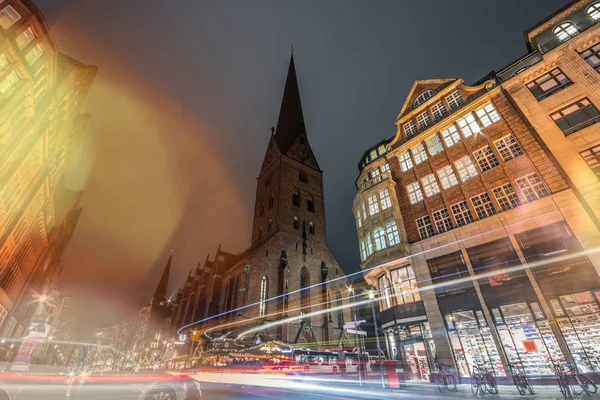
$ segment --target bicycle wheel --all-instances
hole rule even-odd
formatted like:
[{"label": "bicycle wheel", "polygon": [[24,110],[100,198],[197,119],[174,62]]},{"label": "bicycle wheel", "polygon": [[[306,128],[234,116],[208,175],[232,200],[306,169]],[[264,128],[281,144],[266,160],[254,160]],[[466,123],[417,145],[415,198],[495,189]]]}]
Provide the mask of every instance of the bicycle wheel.
[{"label": "bicycle wheel", "polygon": [[523,380],[521,376],[517,375],[518,376],[513,376],[513,380],[516,387],[520,395],[525,395],[526,391]]},{"label": "bicycle wheel", "polygon": [[488,376],[486,382],[487,391],[491,394],[498,394],[498,389],[495,377],[491,376]]},{"label": "bicycle wheel", "polygon": [[446,382],[447,384],[446,389],[450,391],[450,392],[454,392],[457,390],[456,379],[454,376],[455,375],[448,375],[446,376],[447,380]]},{"label": "bicycle wheel", "polygon": [[529,384],[527,380],[525,378],[525,384],[526,388],[532,396],[534,393],[533,387]]},{"label": "bicycle wheel", "polygon": [[584,392],[590,396],[595,393],[597,392],[597,387],[587,376],[580,374],[576,374],[575,376],[575,380],[578,384],[583,390]]},{"label": "bicycle wheel", "polygon": [[477,395],[479,391],[479,382],[477,378],[478,377],[472,376],[471,379],[471,390],[473,395]]},{"label": "bicycle wheel", "polygon": [[570,391],[568,385],[560,379],[559,378],[558,384],[559,382],[559,388],[564,398],[570,397]]},{"label": "bicycle wheel", "polygon": [[438,388],[441,393],[443,393],[446,388],[446,383],[443,375],[441,374],[439,374],[437,378],[437,382]]}]

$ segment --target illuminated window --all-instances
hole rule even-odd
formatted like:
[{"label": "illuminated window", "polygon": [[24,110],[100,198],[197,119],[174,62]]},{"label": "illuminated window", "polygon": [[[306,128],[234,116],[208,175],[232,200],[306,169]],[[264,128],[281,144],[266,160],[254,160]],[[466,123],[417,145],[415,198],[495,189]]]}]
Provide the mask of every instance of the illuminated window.
[{"label": "illuminated window", "polygon": [[438,135],[437,134],[426,140],[427,147],[430,155],[433,156],[443,151],[443,146],[440,139]]},{"label": "illuminated window", "polygon": [[423,200],[423,195],[419,186],[418,180],[406,186],[409,199],[410,203],[413,204]]},{"label": "illuminated window", "polygon": [[309,233],[312,235],[316,234],[315,233],[315,227],[313,223],[311,221],[309,224]]},{"label": "illuminated window", "polygon": [[313,212],[315,211],[314,201],[312,196],[308,195],[310,196],[307,196],[307,210]]},{"label": "illuminated window", "polygon": [[15,40],[20,49],[22,49],[34,39],[35,37],[33,30],[31,27],[29,27],[23,31],[19,36],[17,36]]},{"label": "illuminated window", "polygon": [[420,294],[418,288],[417,281],[411,266],[401,268],[390,271],[392,281],[396,299],[398,305],[415,302],[421,300]]},{"label": "illuminated window", "polygon": [[369,197],[368,196],[369,215],[372,216],[378,213],[379,211],[379,206],[377,200],[377,196],[378,195],[374,194]]},{"label": "illuminated window", "polygon": [[488,104],[476,110],[475,112],[484,127],[487,127],[500,120],[500,117],[497,111],[491,103]]},{"label": "illuminated window", "polygon": [[369,154],[370,158],[371,161],[377,158],[378,154],[377,155],[377,151],[378,150],[375,149],[371,150]]},{"label": "illuminated window", "polygon": [[596,176],[600,179],[600,145],[593,147],[583,151],[580,154],[592,170]]},{"label": "illuminated window", "polygon": [[378,168],[376,168],[369,171],[369,172],[371,179],[376,177],[380,175],[380,172]]},{"label": "illuminated window", "polygon": [[506,162],[523,154],[523,150],[522,149],[516,140],[513,135],[508,135],[494,142],[494,143],[504,162]]},{"label": "illuminated window", "polygon": [[381,172],[383,173],[390,172],[390,168],[388,163],[383,163],[385,164],[382,164],[380,168],[381,168]]},{"label": "illuminated window", "polygon": [[446,208],[433,212],[433,216],[434,220],[438,233],[442,233],[450,230],[453,228],[451,219],[449,214]]},{"label": "illuminated window", "polygon": [[293,220],[293,227],[295,230],[299,230],[300,229],[299,226],[299,219],[296,217],[294,217]]},{"label": "illuminated window", "polygon": [[386,149],[385,144],[382,144],[378,146],[377,149],[378,154],[381,155],[386,153]]},{"label": "illuminated window", "polygon": [[586,98],[584,98],[552,114],[551,117],[558,126],[563,132],[567,136],[596,123],[600,121],[600,114],[596,107]]},{"label": "illuminated window", "polygon": [[480,127],[472,113],[470,113],[461,118],[456,121],[464,137],[468,137],[476,133],[480,133]]},{"label": "illuminated window", "polygon": [[365,203],[363,202],[361,206],[362,212],[362,217],[363,221],[366,221],[367,219],[367,215]]},{"label": "illuminated window", "polygon": [[436,94],[436,91],[434,90],[427,90],[419,95],[414,102],[414,108],[418,107],[421,104]]},{"label": "illuminated window", "polygon": [[446,100],[451,110],[453,110],[459,107],[464,103],[463,99],[458,90],[449,95],[446,99]]},{"label": "illuminated window", "polygon": [[42,56],[43,52],[42,48],[41,48],[40,44],[36,44],[25,56],[26,59],[30,66],[31,65],[32,65]]},{"label": "illuminated window", "polygon": [[555,68],[555,69],[539,77],[526,85],[527,87],[536,98],[537,100],[541,100],[573,84],[559,68]]},{"label": "illuminated window", "polygon": [[401,168],[401,169],[404,173],[413,167],[413,163],[409,153],[405,152],[398,157]]},{"label": "illuminated window", "polygon": [[466,201],[463,201],[458,203],[451,206],[451,209],[456,221],[458,227],[463,226],[474,221],[474,219]]},{"label": "illuminated window", "polygon": [[368,258],[374,252],[372,239],[370,233],[368,233],[365,237],[364,239],[366,248],[366,254]]},{"label": "illuminated window", "polygon": [[425,239],[434,235],[434,232],[433,227],[431,223],[430,217],[427,215],[425,216],[417,219],[416,222],[421,240]]},{"label": "illuminated window", "polygon": [[471,201],[478,217],[480,219],[496,214],[497,212],[494,206],[488,193],[487,192],[480,194],[471,198]]},{"label": "illuminated window", "polygon": [[426,197],[430,197],[440,192],[440,190],[437,182],[434,175],[433,174],[429,174],[421,179],[422,184]]},{"label": "illuminated window", "polygon": [[547,188],[540,176],[536,173],[535,173],[516,179],[517,186],[520,188],[527,201],[529,202],[551,195]]},{"label": "illuminated window", "polygon": [[559,40],[564,40],[576,35],[578,31],[577,27],[571,22],[564,22],[554,28],[553,33],[557,36]]},{"label": "illuminated window", "polygon": [[378,285],[380,305],[380,310],[382,311],[391,307],[392,306],[391,302],[390,287],[387,277],[384,275],[378,278]]},{"label": "illuminated window", "polygon": [[474,152],[473,154],[480,168],[484,172],[493,168],[500,164],[496,156],[491,147],[488,145]]},{"label": "illuminated window", "polygon": [[463,183],[469,179],[478,175],[476,168],[472,162],[471,158],[469,156],[465,156],[454,163],[457,170]]},{"label": "illuminated window", "polygon": [[393,220],[388,222],[387,222],[385,227],[389,245],[392,246],[400,243],[400,239],[398,231],[396,222]]},{"label": "illuminated window", "polygon": [[447,165],[436,172],[440,181],[443,189],[447,189],[458,184],[458,181],[451,166]]},{"label": "illuminated window", "polygon": [[387,247],[386,240],[386,234],[383,228],[381,227],[375,227],[373,231],[374,240],[375,244],[375,250],[377,251],[385,249]]},{"label": "illuminated window", "polygon": [[431,125],[432,121],[430,116],[428,112],[426,111],[417,116],[417,121],[420,129],[423,129],[430,125]]},{"label": "illuminated window", "polygon": [[292,202],[294,206],[300,206],[300,199],[298,190],[294,189],[292,195]]},{"label": "illuminated window", "polygon": [[403,125],[403,127],[406,137],[410,137],[417,133],[417,129],[416,124],[415,122],[411,120]]},{"label": "illuminated window", "polygon": [[447,110],[446,107],[442,101],[440,101],[432,106],[431,109],[433,115],[435,120],[439,120],[440,119],[445,115],[447,114]]},{"label": "illuminated window", "polygon": [[19,76],[12,70],[0,83],[0,93],[6,98],[10,97],[16,88],[16,84],[19,80]]},{"label": "illuminated window", "polygon": [[21,18],[20,14],[11,6],[9,5],[5,7],[0,11],[0,25],[6,30],[10,28],[15,22]]},{"label": "illuminated window", "polygon": [[456,127],[457,126],[452,125],[451,126],[441,132],[443,138],[446,145],[446,147],[451,147],[455,144],[462,140],[462,139]]},{"label": "illuminated window", "polygon": [[259,316],[264,316],[266,313],[267,307],[268,285],[268,278],[265,274],[262,278],[261,283],[260,297],[259,308]]},{"label": "illuminated window", "polygon": [[596,3],[594,4],[593,4],[586,9],[586,13],[592,18],[595,20],[596,20],[600,19],[600,3]]},{"label": "illuminated window", "polygon": [[502,186],[493,189],[492,191],[503,212],[504,211],[511,209],[521,204],[521,203],[511,183],[509,183]]},{"label": "illuminated window", "polygon": [[391,207],[391,199],[390,194],[388,188],[385,188],[385,189],[379,192],[381,207],[382,210],[385,210]]},{"label": "illuminated window", "polygon": [[421,143],[415,147],[411,149],[412,154],[416,165],[420,164],[428,158],[423,143]]},{"label": "illuminated window", "polygon": [[362,227],[362,221],[360,211],[356,211],[356,218],[357,224],[359,228]]}]

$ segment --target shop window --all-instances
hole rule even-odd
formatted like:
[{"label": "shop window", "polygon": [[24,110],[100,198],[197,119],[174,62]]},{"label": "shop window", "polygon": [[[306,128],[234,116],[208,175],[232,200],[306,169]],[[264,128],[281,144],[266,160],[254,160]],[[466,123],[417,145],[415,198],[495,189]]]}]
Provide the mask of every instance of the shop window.
[{"label": "shop window", "polygon": [[412,267],[406,267],[393,270],[390,273],[395,294],[396,302],[399,305],[416,302],[421,300],[420,294],[418,288],[417,282]]},{"label": "shop window", "polygon": [[451,126],[441,132],[443,138],[445,143],[448,148],[453,146],[455,144],[462,140],[462,139],[455,125],[451,125]]},{"label": "shop window", "polygon": [[573,84],[559,68],[555,68],[555,69],[543,75],[526,85],[527,87],[536,98],[538,101],[550,96],[555,93]]},{"label": "shop window", "polygon": [[443,152],[444,149],[440,139],[438,135],[437,134],[433,136],[426,140],[427,148],[429,152],[430,155],[433,156],[439,153]]},{"label": "shop window", "polygon": [[591,169],[598,179],[600,179],[600,145],[598,145],[583,151],[580,154],[585,161]]},{"label": "shop window", "polygon": [[[476,275],[486,274],[487,276],[479,282],[486,282],[493,287],[502,286],[507,284],[511,285],[512,281],[518,277],[525,276],[525,272],[515,272],[507,273],[505,269],[521,264],[518,256],[511,246],[509,240],[505,238],[477,246],[467,249],[468,254],[474,271]],[[509,289],[518,290],[516,286],[513,285],[506,289],[507,295]]]},{"label": "shop window", "polygon": [[521,204],[520,200],[514,190],[513,185],[509,183],[493,189],[492,191],[503,212],[504,211],[511,209]]},{"label": "shop window", "polygon": [[417,219],[416,222],[421,240],[425,239],[434,235],[435,234],[431,222],[430,217],[427,215]]},{"label": "shop window", "polygon": [[593,68],[597,71],[600,71],[600,42],[592,47],[580,53],[580,56]]},{"label": "shop window", "polygon": [[503,138],[493,142],[496,147],[504,162],[506,162],[523,154],[523,150],[516,140],[513,135],[508,135]]},{"label": "shop window", "polygon": [[378,278],[378,286],[379,294],[380,310],[382,311],[387,309],[392,306],[391,300],[390,286],[389,281],[385,275]]},{"label": "shop window", "polygon": [[405,172],[412,168],[413,168],[413,163],[411,158],[409,152],[405,152],[398,157],[400,165],[402,171]]},{"label": "shop window", "polygon": [[[448,295],[452,295],[464,293],[468,290],[474,290],[472,282],[467,280],[470,276],[468,269],[461,252],[457,252],[427,260],[429,269],[435,289],[435,292],[438,297]],[[465,280],[449,286],[445,285],[439,288],[439,284],[445,284],[459,280]]]},{"label": "shop window", "polygon": [[488,171],[488,170],[492,169],[500,164],[496,156],[491,147],[488,145],[474,152],[473,154],[482,172]]},{"label": "shop window", "polygon": [[560,297],[561,302],[568,316],[575,316],[599,312],[600,310],[594,298],[590,292],[586,291],[587,292],[573,293],[575,294],[565,295]]},{"label": "shop window", "polygon": [[586,97],[550,115],[559,128],[563,131],[564,135],[567,136],[572,134],[596,123],[600,121],[600,112]]}]

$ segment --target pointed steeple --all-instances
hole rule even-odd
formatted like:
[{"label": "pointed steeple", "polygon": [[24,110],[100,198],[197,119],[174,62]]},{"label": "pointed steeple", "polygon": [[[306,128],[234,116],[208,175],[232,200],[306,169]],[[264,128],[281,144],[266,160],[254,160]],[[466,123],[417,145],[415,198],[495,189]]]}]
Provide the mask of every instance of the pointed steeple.
[{"label": "pointed steeple", "polygon": [[167,298],[167,294],[169,278],[171,266],[172,258],[172,252],[168,260],[164,270],[153,297],[154,301],[162,301]]},{"label": "pointed steeple", "polygon": [[298,84],[294,62],[293,53],[291,57],[285,86],[277,126],[275,132],[275,139],[282,153],[286,153],[298,137],[305,132],[305,126]]}]

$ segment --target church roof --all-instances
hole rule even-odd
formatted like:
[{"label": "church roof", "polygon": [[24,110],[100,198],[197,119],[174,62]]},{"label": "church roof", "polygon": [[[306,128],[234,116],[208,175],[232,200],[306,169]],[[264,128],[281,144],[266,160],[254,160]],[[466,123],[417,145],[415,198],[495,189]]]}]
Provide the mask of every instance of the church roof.
[{"label": "church roof", "polygon": [[291,57],[278,120],[275,135],[275,140],[281,152],[285,154],[301,134],[305,132],[305,126],[300,96],[296,72],[294,63],[293,54]]},{"label": "church roof", "polygon": [[171,254],[168,260],[153,297],[153,299],[157,300],[161,300],[166,298],[167,296],[168,284],[171,266],[172,254]]}]

